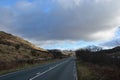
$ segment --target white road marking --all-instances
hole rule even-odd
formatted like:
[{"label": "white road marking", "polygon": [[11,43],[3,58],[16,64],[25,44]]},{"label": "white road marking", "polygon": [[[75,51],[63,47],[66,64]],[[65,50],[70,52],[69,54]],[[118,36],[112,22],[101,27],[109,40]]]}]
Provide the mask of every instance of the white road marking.
[{"label": "white road marking", "polygon": [[64,63],[68,62],[69,61],[65,61],[61,63],[56,65],[53,67],[49,67],[49,69],[43,72],[42,73],[38,72],[39,73],[41,74],[39,74],[29,79],[30,80],[32,80],[36,78],[41,76],[50,71],[63,64]]},{"label": "white road marking", "polygon": [[[19,72],[26,71],[30,70],[31,68],[27,69],[22,69],[15,72],[7,73],[9,74],[0,75],[0,79],[2,77],[9,76],[15,74]],[[50,63],[49,62],[49,64],[50,64]]]},{"label": "white road marking", "polygon": [[76,63],[74,63],[74,74],[75,80],[78,80],[77,72],[76,67]]},{"label": "white road marking", "polygon": [[50,70],[52,67],[49,67]]},{"label": "white road marking", "polygon": [[41,73],[39,72],[37,73],[35,74],[37,75]]},{"label": "white road marking", "polygon": [[[21,69],[21,70],[18,70],[14,72],[8,73],[0,76],[0,79],[1,77],[9,76],[23,71],[28,71],[30,70],[33,69],[33,68],[28,68],[28,69]],[[37,68],[37,67],[34,67],[34,68]],[[49,63],[50,64],[50,63]],[[39,66],[38,67],[39,67]]]}]

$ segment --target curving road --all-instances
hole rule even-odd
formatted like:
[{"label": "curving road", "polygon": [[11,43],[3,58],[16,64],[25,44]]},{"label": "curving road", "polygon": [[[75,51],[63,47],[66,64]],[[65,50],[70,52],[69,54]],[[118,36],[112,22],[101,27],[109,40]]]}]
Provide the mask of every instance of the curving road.
[{"label": "curving road", "polygon": [[4,75],[0,76],[0,80],[77,80],[76,68],[75,59],[76,58],[72,57],[70,58],[64,59],[60,61],[44,65],[35,67],[33,68],[28,69],[19,71],[12,73],[11,73]]}]

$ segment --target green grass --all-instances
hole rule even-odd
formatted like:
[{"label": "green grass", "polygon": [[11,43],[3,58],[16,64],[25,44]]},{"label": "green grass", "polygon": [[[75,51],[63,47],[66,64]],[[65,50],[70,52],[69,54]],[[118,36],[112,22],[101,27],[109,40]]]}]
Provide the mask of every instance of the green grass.
[{"label": "green grass", "polygon": [[99,80],[99,77],[93,72],[88,68],[90,67],[88,67],[81,61],[77,61],[77,68],[78,76],[78,80]]},{"label": "green grass", "polygon": [[60,60],[58,59],[53,59],[55,60],[42,61],[40,63],[28,64],[27,63],[17,67],[13,69],[5,70],[0,71],[0,75],[2,75],[13,72],[25,69],[31,68],[36,66],[40,66],[41,65],[50,63],[55,62]]}]

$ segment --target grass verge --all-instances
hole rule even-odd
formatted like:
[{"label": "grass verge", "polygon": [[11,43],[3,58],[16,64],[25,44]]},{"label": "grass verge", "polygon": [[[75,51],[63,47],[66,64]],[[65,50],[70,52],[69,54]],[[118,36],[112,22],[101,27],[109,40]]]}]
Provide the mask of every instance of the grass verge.
[{"label": "grass verge", "polygon": [[77,61],[77,68],[78,76],[78,80],[120,80],[120,68],[115,66],[107,66],[103,65],[93,64],[89,62],[79,61],[81,60]]},{"label": "grass verge", "polygon": [[89,70],[89,67],[85,65],[82,61],[77,61],[77,68],[78,76],[78,80],[99,80],[99,76],[98,76],[93,72],[92,72],[90,68]]}]

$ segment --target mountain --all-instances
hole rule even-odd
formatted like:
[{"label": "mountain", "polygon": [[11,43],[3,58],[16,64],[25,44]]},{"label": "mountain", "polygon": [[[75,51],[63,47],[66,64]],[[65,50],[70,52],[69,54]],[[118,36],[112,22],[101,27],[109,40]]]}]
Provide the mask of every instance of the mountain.
[{"label": "mountain", "polygon": [[54,56],[47,51],[47,50],[40,48],[39,48],[27,41],[21,38],[5,32],[1,31],[0,32],[0,63],[3,62],[9,62],[21,60],[37,59],[38,58],[50,58]]}]

